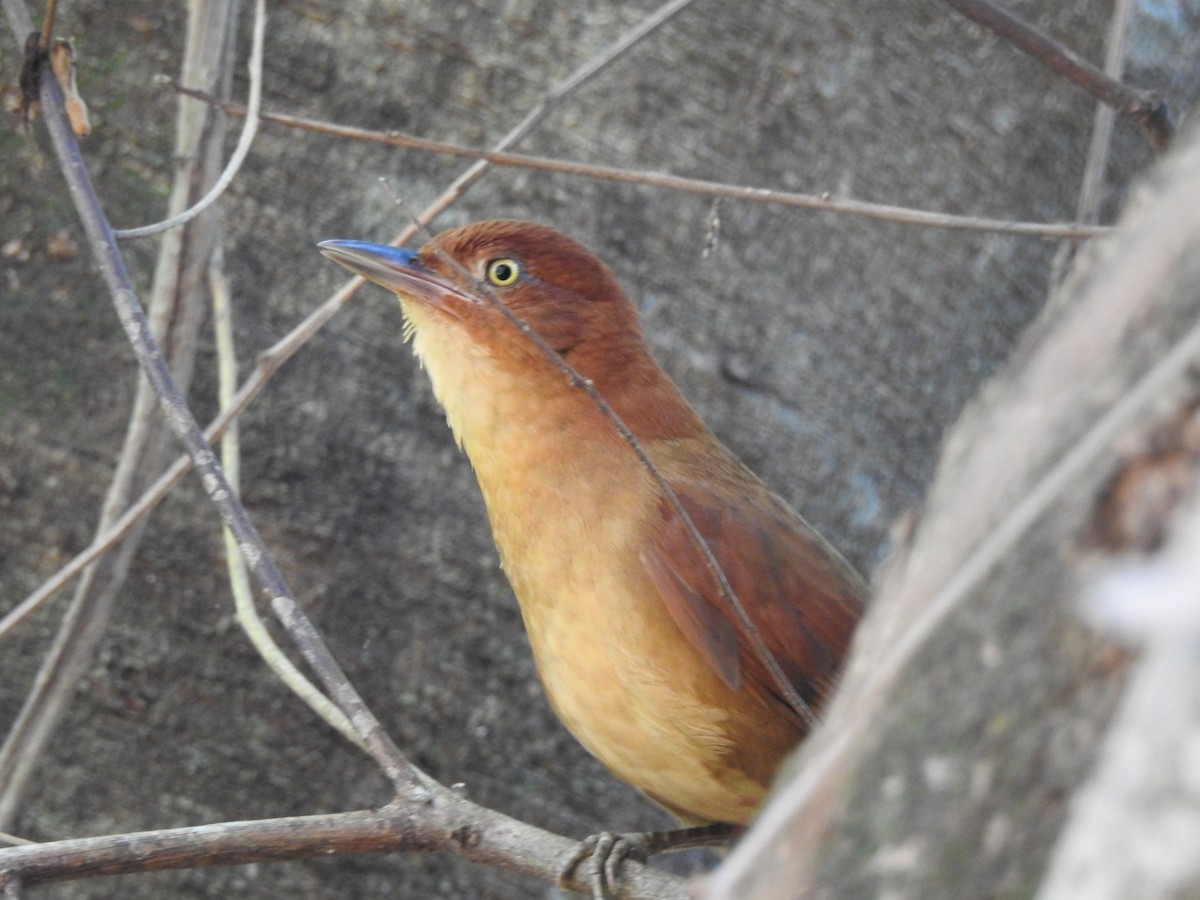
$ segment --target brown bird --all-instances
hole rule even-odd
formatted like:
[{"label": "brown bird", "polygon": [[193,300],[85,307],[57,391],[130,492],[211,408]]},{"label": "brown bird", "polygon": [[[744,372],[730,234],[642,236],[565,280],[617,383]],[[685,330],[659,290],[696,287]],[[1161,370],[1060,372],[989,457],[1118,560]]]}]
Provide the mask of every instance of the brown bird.
[{"label": "brown bird", "polygon": [[[353,241],[325,241],[319,247],[329,258],[400,295],[406,331],[480,483],[504,571],[517,598],[549,704],[572,734],[619,778],[633,785],[684,822],[744,825],[753,817],[782,758],[801,740],[831,688],[861,613],[866,590],[863,580],[825,540],[714,437],[646,348],[633,304],[605,265],[578,243],[549,228],[524,221],[484,221],[444,232],[418,252]],[[502,303],[592,386],[633,435],[663,480],[658,480],[592,397],[505,315]],[[730,593],[739,601],[760,639],[740,620]],[[728,581],[723,588],[703,545]]]}]

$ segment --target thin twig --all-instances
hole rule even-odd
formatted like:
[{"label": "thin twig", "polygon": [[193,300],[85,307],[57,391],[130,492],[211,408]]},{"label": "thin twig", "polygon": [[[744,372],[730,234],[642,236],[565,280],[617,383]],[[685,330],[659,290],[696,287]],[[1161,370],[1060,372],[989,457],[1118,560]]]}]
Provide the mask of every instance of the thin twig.
[{"label": "thin twig", "polygon": [[258,113],[261,103],[263,56],[266,17],[265,0],[256,0],[251,54],[248,66],[250,82],[248,104],[243,113],[245,121],[236,146],[224,170],[206,195],[189,208],[177,215],[156,223],[131,229],[114,230],[114,235],[119,239],[128,239],[153,235],[185,224],[210,206],[224,193],[240,169],[252,145],[260,121]]},{"label": "thin twig", "polygon": [[[1108,164],[1116,113],[1110,105],[1099,103],[1096,109],[1086,162],[1076,209],[1076,221],[1082,224],[1094,224],[1098,219],[1101,190]],[[1132,5],[1131,0],[1114,0],[1106,42],[1105,61],[1105,73],[1119,83],[1123,73]]]},{"label": "thin twig", "polygon": [[[692,4],[696,0],[668,0],[602,53],[587,61],[564,80],[552,88],[524,118],[494,145],[493,152],[501,153],[513,146],[538,126],[562,101],[576,92],[672,18]],[[490,167],[490,161],[478,157],[478,161],[457,177],[445,191],[418,216],[420,226],[427,226],[443,211],[457,201],[466,190],[483,176]],[[390,243],[397,247],[410,240],[417,230],[417,225],[409,225]]]},{"label": "thin twig", "polygon": [[[1093,126],[1076,206],[1075,222],[1081,225],[1095,224],[1098,220],[1102,189],[1107,168],[1116,116],[1116,112],[1109,106],[1101,102],[1097,102],[1093,120]],[[1105,71],[1108,76],[1119,81],[1123,73],[1131,7],[1131,0],[1115,0],[1110,18],[1105,51]],[[1081,245],[1073,241],[1060,244],[1055,253],[1050,270],[1050,285],[1059,285]]]},{"label": "thin twig", "polygon": [[[284,624],[299,622],[312,626],[291,599],[291,591],[246,512],[234,494],[212,450],[192,416],[164,360],[128,276],[112,232],[93,189],[77,144],[67,125],[54,79],[43,75],[41,95],[43,114],[61,167],[98,264],[140,365],[157,392],[169,426],[186,448],[206,492],[237,539],[238,546],[253,576],[274,603],[291,603],[294,611]],[[302,650],[331,695],[362,735],[370,753],[397,791],[415,797],[426,792],[427,778],[402,755],[363,702],[326,648],[300,642]]]},{"label": "thin twig", "polygon": [[[696,194],[849,215],[918,226],[1053,239],[1087,239],[1111,233],[1113,228],[1071,223],[1031,223],[942,213],[836,197],[749,187],[655,172],[641,171],[506,152],[482,150],[390,131],[380,132],[276,113],[260,113],[260,119],[288,127],[333,136],[479,160],[502,167],[527,169]],[[178,92],[213,105],[234,116],[245,115],[244,109],[236,104],[225,103],[212,95],[171,84]]]},{"label": "thin twig", "polygon": [[[227,570],[234,600],[237,620],[251,642],[272,672],[319,716],[348,740],[366,751],[363,740],[345,714],[296,667],[274,640],[257,610],[245,565],[232,532],[223,527]],[[209,267],[209,283],[212,300],[214,332],[218,363],[218,396],[221,407],[226,408],[233,402],[237,385],[237,364],[229,286],[224,271],[222,247],[218,236]],[[221,442],[221,461],[232,489],[240,494],[240,454],[239,431],[235,420]]]},{"label": "thin twig", "polygon": [[1173,135],[1174,125],[1170,111],[1164,100],[1154,92],[1135,89],[1110,78],[1102,71],[1068,48],[1010,12],[985,0],[944,0],[947,4],[964,16],[992,30],[1016,46],[1136,124],[1157,151],[1164,150]]},{"label": "thin twig", "polygon": [[50,49],[50,42],[53,35],[56,18],[57,4],[57,0],[47,0],[46,8],[43,20],[43,24],[40,35],[40,47],[44,50]]}]

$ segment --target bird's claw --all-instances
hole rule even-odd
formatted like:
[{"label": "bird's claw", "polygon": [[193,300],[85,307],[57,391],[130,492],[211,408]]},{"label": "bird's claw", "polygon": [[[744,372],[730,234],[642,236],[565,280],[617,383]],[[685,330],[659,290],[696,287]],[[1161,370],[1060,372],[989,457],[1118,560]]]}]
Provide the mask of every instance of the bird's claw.
[{"label": "bird's claw", "polygon": [[591,871],[586,880],[590,883],[593,900],[611,900],[619,882],[621,866],[626,859],[633,859],[644,864],[648,857],[647,847],[641,833],[620,834],[606,831],[585,838],[565,864],[559,878],[559,886],[566,887],[575,877],[577,868],[587,860],[591,860]]}]

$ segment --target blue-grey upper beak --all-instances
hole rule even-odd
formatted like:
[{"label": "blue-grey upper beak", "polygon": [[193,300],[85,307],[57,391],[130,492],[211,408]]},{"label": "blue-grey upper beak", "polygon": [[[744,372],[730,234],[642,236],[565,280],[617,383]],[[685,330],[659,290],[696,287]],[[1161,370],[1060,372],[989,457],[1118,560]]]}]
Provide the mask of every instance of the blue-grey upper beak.
[{"label": "blue-grey upper beak", "polygon": [[417,252],[407,249],[352,240],[326,240],[316,245],[323,254],[351,271],[400,295],[424,301],[447,312],[452,311],[453,304],[446,303],[450,297],[462,302],[477,304],[478,299],[427,267]]},{"label": "blue-grey upper beak", "polygon": [[324,255],[359,275],[394,290],[392,282],[397,272],[410,269],[419,263],[419,253],[408,249],[352,240],[328,240],[318,243],[318,248]]}]

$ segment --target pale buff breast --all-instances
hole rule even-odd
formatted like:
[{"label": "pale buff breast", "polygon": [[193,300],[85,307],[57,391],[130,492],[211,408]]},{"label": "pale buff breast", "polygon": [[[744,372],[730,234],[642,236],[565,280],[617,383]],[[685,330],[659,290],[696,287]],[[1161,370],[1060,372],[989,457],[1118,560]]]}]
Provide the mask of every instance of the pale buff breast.
[{"label": "pale buff breast", "polygon": [[[505,569],[517,596],[539,673],[552,707],[571,733],[615,774],[676,812],[698,820],[745,822],[761,800],[766,786],[736,767],[731,735],[745,723],[732,720],[727,709],[743,701],[731,693],[685,639],[661,603],[635,549],[645,540],[646,523],[656,510],[637,510],[637,504],[654,495],[641,484],[623,484],[616,474],[609,480],[591,478],[587,496],[556,497],[555,479],[526,479],[519,499],[545,512],[517,532],[494,523],[504,519],[512,482],[484,490]],[[574,548],[568,555],[544,550],[563,547]],[[640,470],[629,469],[634,482],[644,477]],[[574,464],[587,464],[585,453]]]},{"label": "pale buff breast", "polygon": [[[637,554],[658,504],[649,476],[624,444],[570,438],[571,430],[595,426],[596,411],[585,396],[562,381],[551,395],[495,365],[485,348],[464,341],[415,304],[404,303],[416,351],[425,366],[459,444],[468,452],[484,495],[502,563],[519,602],[538,670],[550,703],[569,731],[616,775],[676,812],[698,820],[745,822],[766,788],[731,761],[731,739],[729,706],[739,702],[685,640],[657,596]],[[561,438],[548,447],[545,434]]]}]

